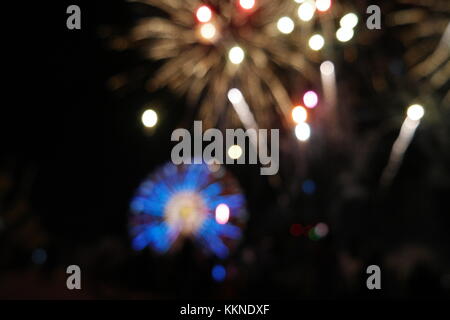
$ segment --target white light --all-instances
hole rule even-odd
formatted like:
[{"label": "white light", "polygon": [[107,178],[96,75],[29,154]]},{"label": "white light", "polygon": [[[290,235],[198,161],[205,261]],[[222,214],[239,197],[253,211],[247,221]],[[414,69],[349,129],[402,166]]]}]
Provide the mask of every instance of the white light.
[{"label": "white light", "polygon": [[310,137],[311,131],[310,127],[307,123],[303,122],[298,124],[295,129],[295,134],[298,140],[303,141],[307,141]]},{"label": "white light", "polygon": [[305,21],[309,21],[313,18],[315,10],[315,6],[313,2],[309,1],[306,1],[301,4],[298,9],[298,15],[301,20],[307,22]]},{"label": "white light", "polygon": [[333,74],[334,72],[334,64],[330,61],[326,61],[322,63],[320,67],[320,70],[323,75],[329,76]]},{"label": "white light", "polygon": [[296,106],[292,111],[292,117],[294,122],[298,124],[306,121],[307,119],[307,112],[305,108],[301,106]]},{"label": "white light", "polygon": [[358,17],[356,14],[352,13],[348,13],[342,17],[340,21],[340,25],[342,28],[351,29],[355,27],[358,23]]},{"label": "white light", "polygon": [[314,34],[309,40],[309,45],[312,50],[317,51],[323,48],[325,42],[324,38],[320,35],[318,34]]},{"label": "white light", "polygon": [[331,6],[331,0],[316,0],[316,7],[319,11],[324,12],[328,10]]},{"label": "white light", "polygon": [[142,123],[143,123],[145,127],[153,127],[156,125],[158,118],[157,114],[154,110],[150,109],[147,109],[142,115]]},{"label": "white light", "polygon": [[207,210],[206,204],[198,192],[192,191],[176,191],[171,195],[170,199],[165,206],[164,213],[164,217],[168,225],[177,227],[181,234],[186,235],[191,235],[196,233],[203,224],[207,216]]},{"label": "white light", "polygon": [[220,204],[216,207],[215,214],[215,218],[218,224],[225,224],[228,222],[230,215],[230,211],[229,207],[225,204]]},{"label": "white light", "polygon": [[245,53],[241,47],[237,46],[234,47],[229,50],[229,60],[234,64],[241,64],[245,57]]},{"label": "white light", "polygon": [[336,36],[338,40],[342,42],[346,42],[352,39],[354,35],[354,33],[353,29],[349,28],[339,28],[336,33]]},{"label": "white light", "polygon": [[210,40],[214,38],[216,34],[216,27],[211,23],[206,23],[201,26],[200,31],[202,37],[208,40]]},{"label": "white light", "polygon": [[253,8],[255,4],[255,0],[240,0],[239,2],[241,7],[244,9],[249,10]]},{"label": "white light", "polygon": [[200,7],[199,7],[196,13],[197,18],[200,22],[205,23],[210,21],[212,17],[212,12],[210,8],[208,6],[204,5]]},{"label": "white light", "polygon": [[295,26],[293,20],[288,17],[283,17],[279,19],[277,25],[279,31],[284,34],[289,34],[293,31]]},{"label": "white light", "polygon": [[329,231],[329,227],[324,223],[319,223],[315,226],[314,231],[314,233],[321,238],[325,237],[328,233]]},{"label": "white light", "polygon": [[424,116],[425,112],[424,108],[421,105],[415,104],[409,107],[407,111],[407,117],[411,120],[415,121],[419,121]]},{"label": "white light", "polygon": [[299,3],[299,4],[304,2],[306,0],[294,0],[294,2]]},{"label": "white light", "polygon": [[243,152],[242,151],[241,147],[238,145],[232,145],[228,150],[228,155],[230,158],[235,160],[241,157]]},{"label": "white light", "polygon": [[236,104],[241,103],[243,100],[244,99],[242,94],[241,91],[235,88],[228,90],[228,98],[231,103]]}]

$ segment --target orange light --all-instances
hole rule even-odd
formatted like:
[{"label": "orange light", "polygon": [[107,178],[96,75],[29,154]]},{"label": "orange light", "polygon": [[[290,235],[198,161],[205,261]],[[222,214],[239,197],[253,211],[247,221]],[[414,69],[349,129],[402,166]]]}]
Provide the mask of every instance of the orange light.
[{"label": "orange light", "polygon": [[302,106],[296,106],[292,111],[292,118],[294,122],[298,124],[306,121],[307,119],[308,114],[306,109]]},{"label": "orange light", "polygon": [[206,23],[204,24],[202,24],[200,28],[200,36],[204,39],[210,41],[214,40],[216,38],[217,34],[217,30],[213,23]]}]

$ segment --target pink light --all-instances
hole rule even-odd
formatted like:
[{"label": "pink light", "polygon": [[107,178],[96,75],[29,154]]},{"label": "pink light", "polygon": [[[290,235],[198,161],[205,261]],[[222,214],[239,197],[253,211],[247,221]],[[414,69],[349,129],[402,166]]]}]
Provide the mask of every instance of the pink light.
[{"label": "pink light", "polygon": [[331,0],[316,0],[316,7],[318,11],[323,12],[327,11],[331,6]]},{"label": "pink light", "polygon": [[204,23],[205,23],[209,22],[212,18],[212,13],[211,9],[207,6],[206,5],[202,5],[202,6],[198,8],[196,12],[196,16],[199,22]]},{"label": "pink light", "polygon": [[255,5],[255,0],[239,0],[239,3],[242,8],[246,10],[252,10]]},{"label": "pink light", "polygon": [[225,224],[228,222],[230,215],[230,211],[229,207],[225,204],[219,204],[216,208],[215,212],[215,216],[217,223],[221,224]]},{"label": "pink light", "polygon": [[313,91],[309,91],[305,93],[303,99],[305,106],[309,108],[314,108],[317,106],[318,102],[318,98],[317,94]]}]

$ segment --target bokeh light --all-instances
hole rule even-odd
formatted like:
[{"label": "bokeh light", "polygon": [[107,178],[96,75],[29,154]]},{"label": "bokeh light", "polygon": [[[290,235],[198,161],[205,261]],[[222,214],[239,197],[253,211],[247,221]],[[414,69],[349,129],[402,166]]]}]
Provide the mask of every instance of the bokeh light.
[{"label": "bokeh light", "polygon": [[334,72],[334,64],[330,61],[326,61],[322,63],[320,67],[320,70],[323,75],[329,76],[333,74]]},{"label": "bokeh light", "polygon": [[320,238],[326,237],[327,236],[329,232],[329,228],[327,224],[323,223],[319,223],[314,227],[314,231],[315,235],[319,237]]},{"label": "bokeh light", "polygon": [[303,228],[301,224],[292,224],[289,231],[292,236],[297,237],[301,236],[302,232],[303,232]]},{"label": "bokeh light", "polygon": [[298,124],[302,122],[305,122],[307,119],[308,114],[306,109],[302,106],[296,106],[292,111],[292,118],[294,122]]},{"label": "bokeh light", "polygon": [[229,60],[234,64],[238,64],[242,63],[245,57],[245,53],[243,49],[241,47],[238,46],[232,47],[229,52]]},{"label": "bokeh light", "polygon": [[277,27],[280,32],[284,34],[289,34],[293,31],[295,26],[293,21],[291,18],[287,17],[283,17],[278,20]]},{"label": "bokeh light", "polygon": [[153,109],[149,109],[145,111],[144,112],[142,115],[142,122],[144,126],[149,128],[153,127],[157,124],[158,118],[157,114]]},{"label": "bokeh light", "polygon": [[226,224],[229,220],[230,215],[230,211],[229,207],[225,204],[222,203],[217,206],[215,212],[215,216],[217,223],[222,224]]},{"label": "bokeh light", "polygon": [[318,34],[314,34],[316,35],[311,36],[308,43],[310,48],[315,51],[321,50],[323,47],[325,43],[324,37]]},{"label": "bokeh light", "polygon": [[212,13],[211,9],[207,6],[205,5],[203,5],[197,9],[196,16],[199,22],[204,23],[205,23],[209,22],[212,18]]},{"label": "bokeh light", "polygon": [[303,142],[309,140],[311,134],[311,130],[309,125],[306,123],[305,122],[298,124],[295,128],[295,134],[298,140],[303,141]]},{"label": "bokeh light", "polygon": [[203,39],[210,40],[214,39],[217,33],[216,27],[211,23],[205,23],[207,24],[203,24],[200,29],[200,33]]},{"label": "bokeh light", "polygon": [[315,108],[317,105],[319,100],[318,99],[318,95],[313,91],[309,91],[305,93],[303,97],[303,101],[306,107],[311,108]]},{"label": "bokeh light", "polygon": [[305,180],[302,185],[302,189],[305,194],[311,195],[315,193],[316,189],[316,184],[313,180],[307,179],[309,180]]},{"label": "bokeh light", "polygon": [[414,121],[419,121],[424,116],[425,112],[424,107],[418,104],[414,104],[414,105],[409,106],[407,112],[407,117],[410,119]]},{"label": "bokeh light", "polygon": [[229,147],[228,151],[228,155],[230,158],[235,160],[240,158],[242,156],[243,152],[242,148],[238,145],[233,145]]},{"label": "bokeh light", "polygon": [[336,38],[341,42],[346,42],[352,39],[354,35],[354,30],[350,28],[346,28],[342,27],[338,29],[336,33]]},{"label": "bokeh light", "polygon": [[218,282],[222,282],[225,280],[226,276],[226,270],[224,266],[220,265],[215,265],[212,269],[211,274],[214,281]]},{"label": "bokeh light", "polygon": [[39,265],[40,265],[44,264],[47,260],[47,253],[44,249],[40,248],[36,248],[32,253],[32,257],[31,258],[33,263]]},{"label": "bokeh light", "polygon": [[298,15],[301,20],[306,22],[311,20],[313,18],[315,11],[316,8],[315,7],[314,2],[310,1],[307,0],[300,5],[298,9]]},{"label": "bokeh light", "polygon": [[359,20],[357,15],[353,13],[348,13],[341,18],[340,22],[340,26],[345,29],[350,29],[354,28],[358,24],[358,20]]},{"label": "bokeh light", "polygon": [[239,0],[239,4],[242,8],[246,10],[250,10],[254,8],[255,4],[255,0]]},{"label": "bokeh light", "polygon": [[316,0],[316,7],[318,11],[324,12],[328,10],[331,6],[331,0]]}]

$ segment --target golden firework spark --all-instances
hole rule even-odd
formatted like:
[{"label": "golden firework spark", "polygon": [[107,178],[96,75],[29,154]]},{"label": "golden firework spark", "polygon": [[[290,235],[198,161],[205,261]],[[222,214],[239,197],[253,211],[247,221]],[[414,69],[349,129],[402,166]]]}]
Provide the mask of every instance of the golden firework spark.
[{"label": "golden firework spark", "polygon": [[336,19],[349,11],[336,4],[326,0],[283,1],[261,0],[233,0],[229,1],[217,0],[202,1],[194,0],[133,0],[161,10],[165,15],[152,16],[142,19],[136,24],[127,40],[127,47],[139,48],[149,60],[164,62],[148,82],[148,90],[153,91],[166,87],[187,97],[189,103],[199,106],[199,117],[205,121],[205,126],[214,126],[221,119],[235,118],[226,98],[228,90],[235,87],[242,91],[258,124],[269,127],[273,115],[278,114],[286,124],[290,120],[293,103],[288,90],[301,90],[307,83],[319,86],[320,82],[319,63],[325,60],[333,60],[333,45],[336,34]]},{"label": "golden firework spark", "polygon": [[[405,56],[405,60],[412,76],[418,80],[426,80],[431,85],[433,89],[438,89],[448,87],[450,83],[450,8],[448,0],[399,0],[399,3],[404,4],[405,8],[394,12],[388,17],[388,21],[391,26],[398,27],[403,27],[400,32],[401,39],[407,48]],[[448,89],[446,101],[450,102],[450,89]]]}]

